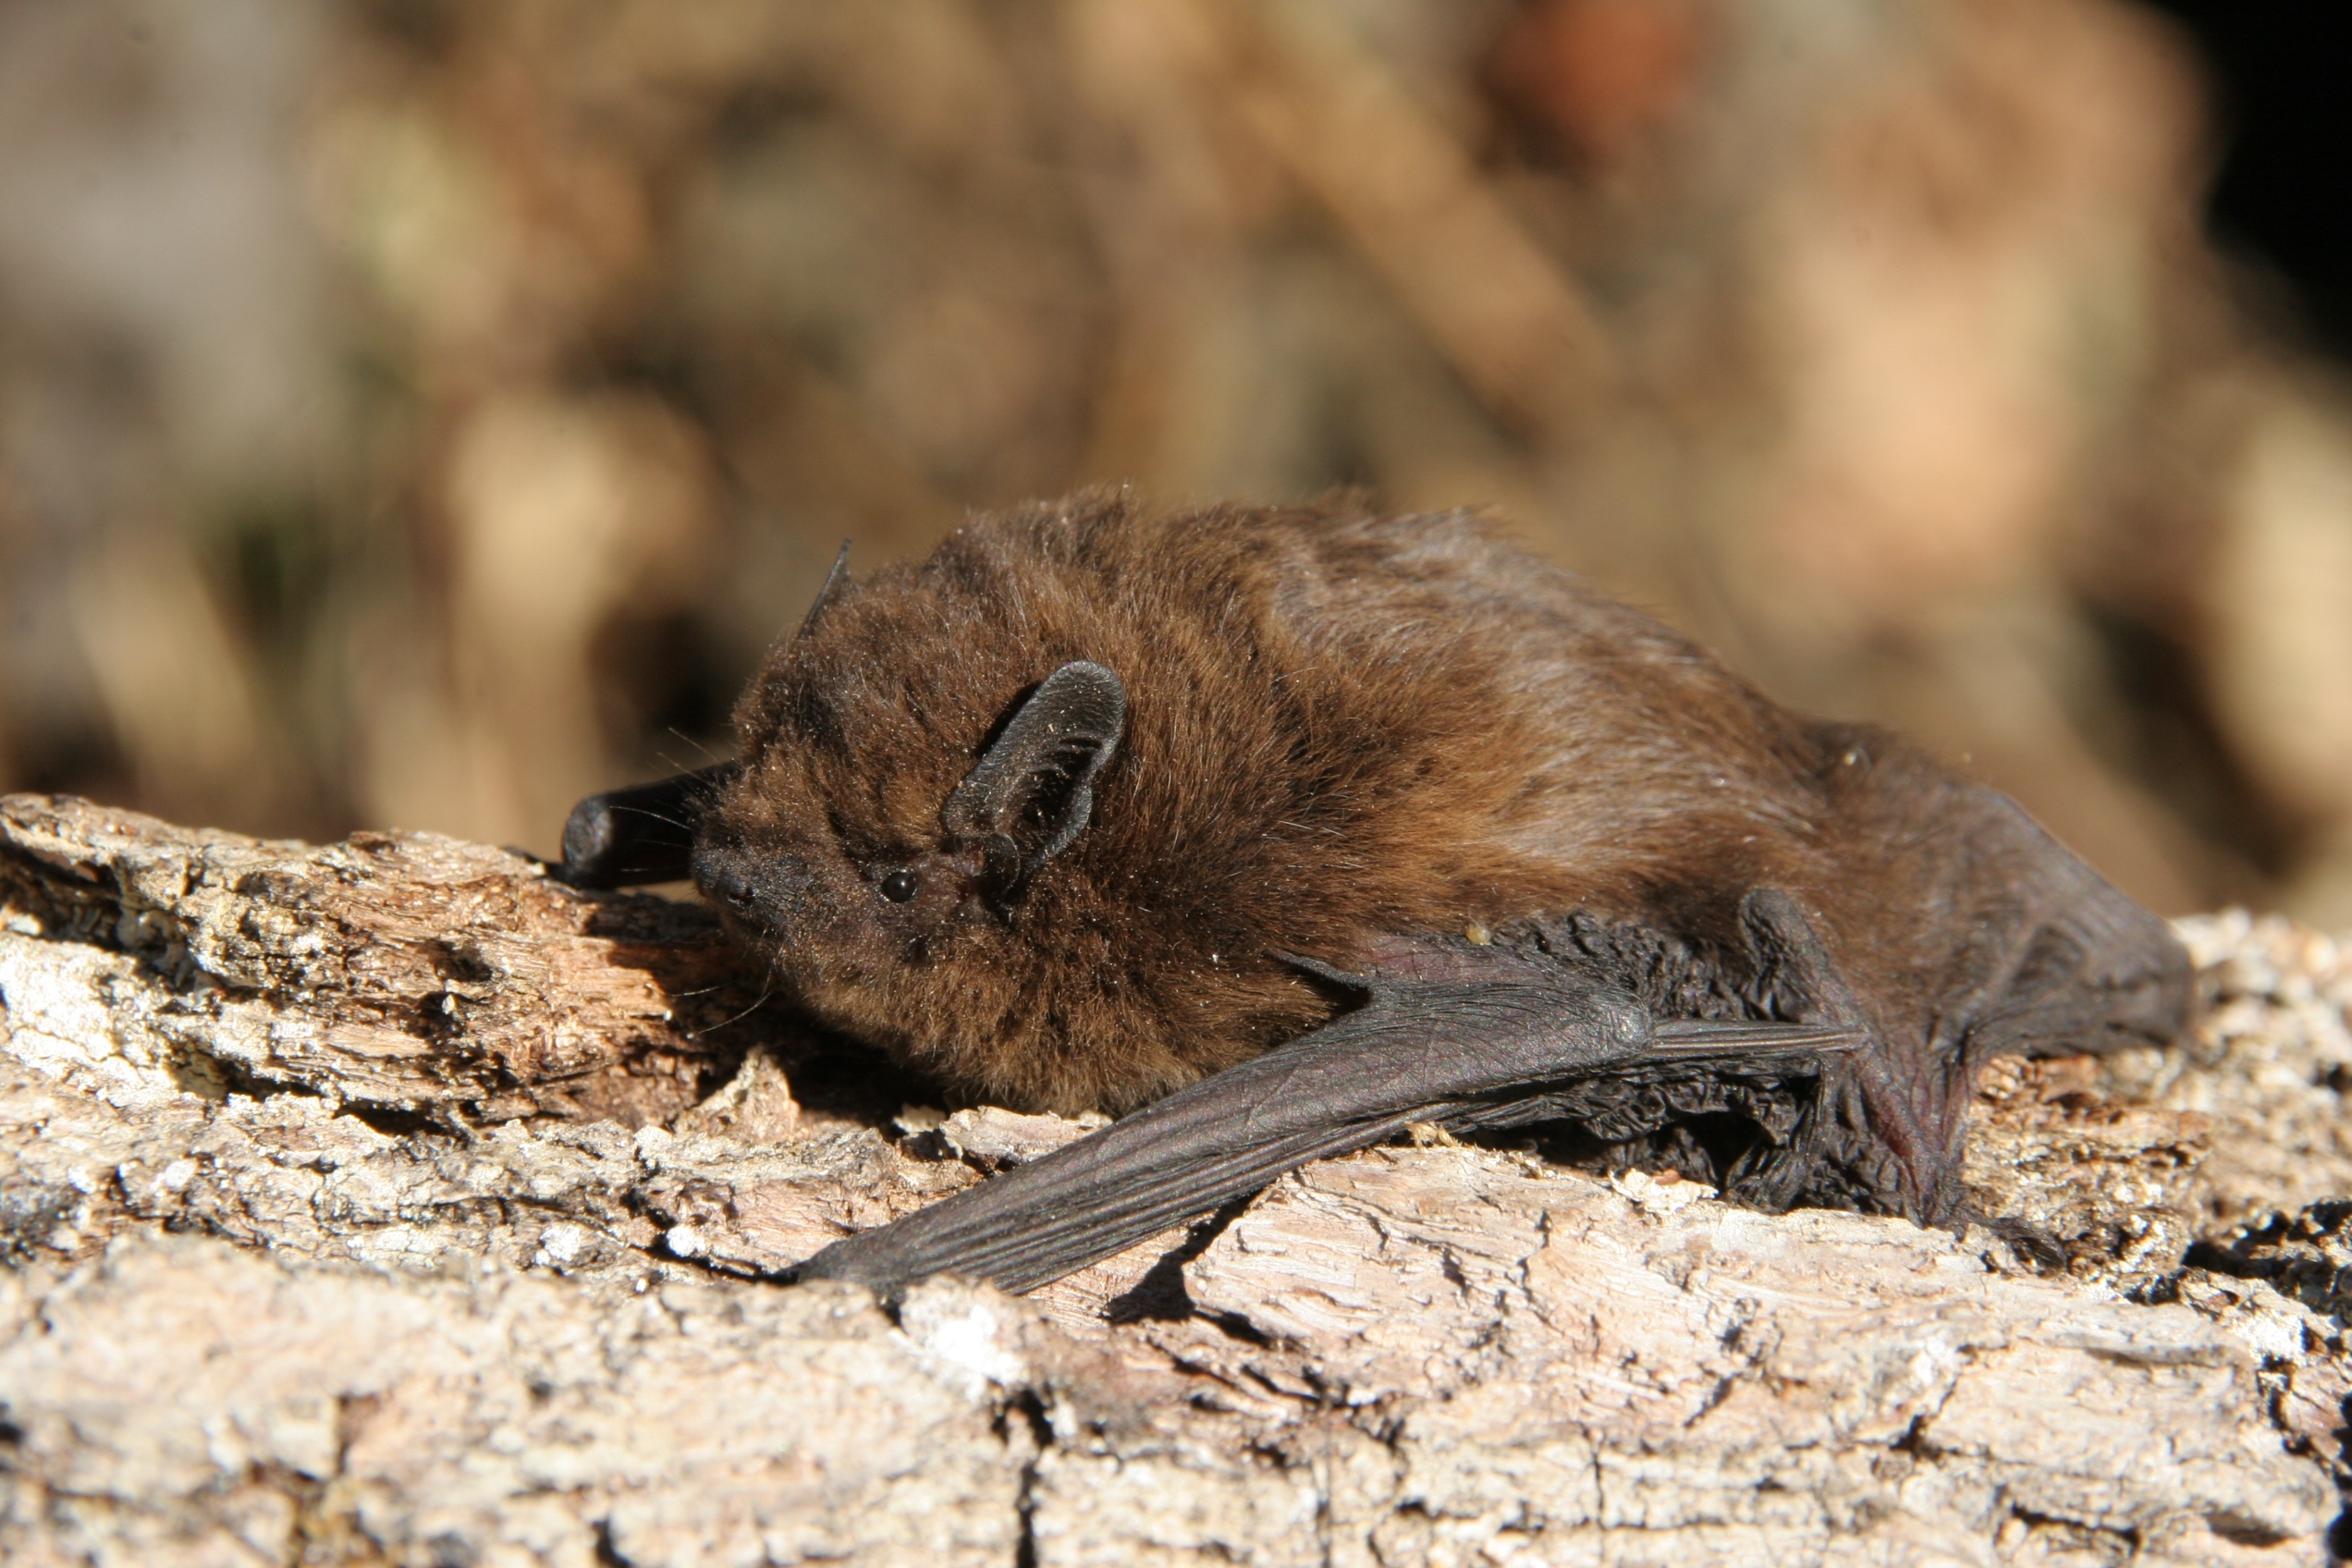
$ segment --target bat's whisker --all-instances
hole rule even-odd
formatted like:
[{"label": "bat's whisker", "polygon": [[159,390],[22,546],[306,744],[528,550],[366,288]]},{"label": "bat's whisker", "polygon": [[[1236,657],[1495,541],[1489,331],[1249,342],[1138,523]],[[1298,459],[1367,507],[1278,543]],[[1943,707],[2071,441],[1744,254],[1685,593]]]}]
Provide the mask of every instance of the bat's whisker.
[{"label": "bat's whisker", "polygon": [[774,992],[774,974],[772,968],[758,998],[737,1013],[719,1023],[706,1026],[701,1030],[689,1033],[686,1037],[692,1040],[697,1040],[710,1034],[732,1025],[764,1005]]}]

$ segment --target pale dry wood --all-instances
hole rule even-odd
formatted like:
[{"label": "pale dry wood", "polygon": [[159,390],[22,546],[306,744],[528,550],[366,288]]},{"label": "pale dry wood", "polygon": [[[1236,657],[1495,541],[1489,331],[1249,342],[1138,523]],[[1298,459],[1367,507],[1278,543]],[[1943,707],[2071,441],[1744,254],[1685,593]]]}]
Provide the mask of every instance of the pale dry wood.
[{"label": "pale dry wood", "polygon": [[165,984],[153,1029],[190,1040],[189,1065],[394,1110],[448,1106],[480,1121],[558,1110],[607,1112],[632,1123],[671,1116],[693,1103],[697,1063],[712,1052],[706,1031],[753,1000],[711,918],[700,908],[645,898],[578,899],[512,854],[429,835],[362,834],[324,849],[183,828],[76,801],[18,796],[0,803],[0,892],[46,934],[97,943],[135,955]]},{"label": "pale dry wood", "polygon": [[921,1288],[893,1318],[849,1288],[778,1289],[749,1277],[1077,1136],[1077,1124],[986,1110],[900,1114],[887,1080],[762,1011],[717,1027],[753,999],[695,909],[568,891],[517,856],[421,836],[373,836],[319,849],[190,831],[81,803],[15,796],[0,807],[0,1396],[8,1440],[0,1550],[12,1562],[1064,1563],[2317,1562],[2340,1504],[2331,1477],[2346,1394],[2343,1206],[2323,1205],[2234,1241],[2221,1227],[2255,1207],[2257,1172],[2300,1161],[2302,1187],[2335,1191],[2336,1067],[2352,1067],[2341,955],[2289,927],[2208,921],[2190,928],[2225,1005],[2189,1047],[2136,1062],[2005,1064],[1989,1085],[1971,1176],[1986,1206],[2031,1220],[2068,1252],[2064,1268],[2030,1268],[1995,1237],[1819,1211],[1769,1218],[1723,1206],[1693,1183],[1574,1172],[1516,1149],[1385,1148],[1287,1177],[1229,1223],[1164,1237],[1023,1303],[949,1281]]}]

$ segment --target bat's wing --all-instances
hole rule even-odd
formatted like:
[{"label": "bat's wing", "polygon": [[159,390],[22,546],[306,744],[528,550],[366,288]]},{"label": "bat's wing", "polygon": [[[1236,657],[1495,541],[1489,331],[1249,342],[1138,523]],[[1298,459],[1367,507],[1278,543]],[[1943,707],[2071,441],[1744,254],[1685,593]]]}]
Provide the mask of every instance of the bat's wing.
[{"label": "bat's wing", "polygon": [[694,830],[706,804],[733,778],[741,765],[729,762],[660,781],[602,793],[582,800],[571,812],[563,834],[563,862],[555,876],[574,887],[601,889],[686,879],[690,876]]},{"label": "bat's wing", "polygon": [[1818,1072],[1822,1056],[1864,1046],[1868,1033],[1853,1025],[1656,1021],[1630,992],[1577,967],[1498,948],[1453,957],[1445,978],[1397,980],[1350,976],[1302,962],[1326,979],[1361,991],[1365,1004],[1317,1031],[1170,1096],[1104,1130],[890,1225],[842,1240],[796,1267],[793,1279],[842,1278],[888,1292],[931,1274],[950,1270],[1023,1292],[1246,1194],[1305,1162],[1368,1146],[1417,1121],[1464,1128],[1513,1124],[1553,1113],[1546,1096],[1599,1076],[1707,1061],[1775,1065],[1793,1078]]}]

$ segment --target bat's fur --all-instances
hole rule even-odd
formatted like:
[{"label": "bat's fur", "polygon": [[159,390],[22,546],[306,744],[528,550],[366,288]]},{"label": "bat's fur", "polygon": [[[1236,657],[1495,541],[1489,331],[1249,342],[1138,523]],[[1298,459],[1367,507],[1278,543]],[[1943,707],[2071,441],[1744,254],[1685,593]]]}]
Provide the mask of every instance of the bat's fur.
[{"label": "bat's fur", "polygon": [[[1955,778],[1885,733],[1788,714],[1661,625],[1509,546],[1474,515],[1375,517],[1352,503],[1156,512],[1100,492],[973,521],[922,562],[888,567],[840,594],[767,659],[736,712],[745,771],[717,800],[703,833],[761,868],[748,936],[808,1009],[969,1096],[1020,1108],[1122,1112],[1323,1023],[1335,1003],[1278,954],[1366,967],[1402,934],[1457,933],[1568,913],[1671,934],[1706,966],[1742,965],[1736,912],[1752,888],[1785,888],[1809,914],[1850,994],[1807,1004],[1858,1011],[1880,1043],[1843,1079],[1860,1202],[1942,1214],[1970,1069],[1990,1050],[2066,1033],[2079,1050],[2177,1025],[2187,968],[2162,926],[2046,839],[2004,799]],[[1115,670],[1127,691],[1126,733],[1096,783],[1091,825],[1010,901],[981,896],[974,847],[945,839],[940,810],[1023,694],[1062,665],[1083,658]],[[877,891],[892,871],[913,871],[921,890],[902,904]]]}]

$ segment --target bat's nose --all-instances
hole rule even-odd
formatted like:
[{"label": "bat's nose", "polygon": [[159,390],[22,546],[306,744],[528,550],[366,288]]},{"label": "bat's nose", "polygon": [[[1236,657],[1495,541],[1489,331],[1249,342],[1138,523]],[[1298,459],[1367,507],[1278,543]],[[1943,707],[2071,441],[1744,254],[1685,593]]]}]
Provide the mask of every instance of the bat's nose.
[{"label": "bat's nose", "polygon": [[704,841],[694,847],[692,876],[703,894],[741,919],[771,931],[780,930],[800,901],[799,895],[805,880],[797,864],[783,856],[759,853],[736,843]]},{"label": "bat's nose", "polygon": [[693,857],[694,880],[703,892],[715,900],[743,913],[750,913],[753,893],[750,870],[739,855],[703,848]]}]

